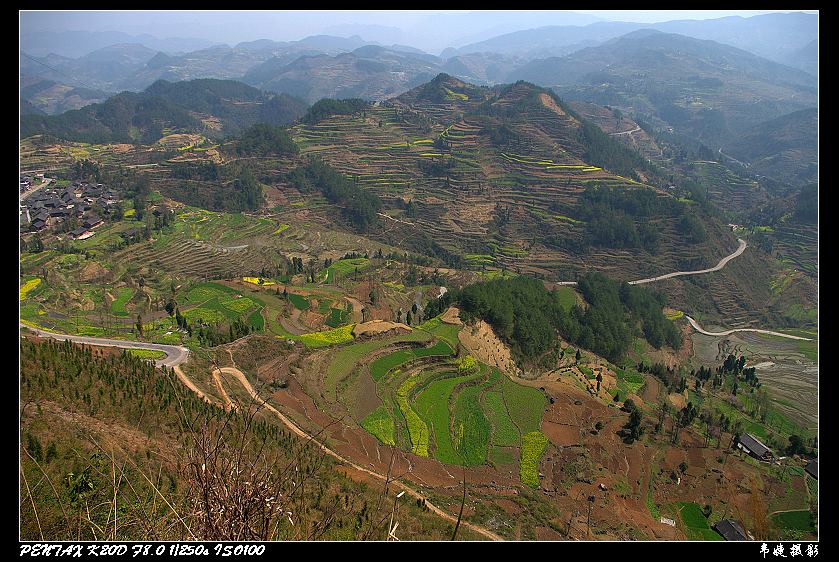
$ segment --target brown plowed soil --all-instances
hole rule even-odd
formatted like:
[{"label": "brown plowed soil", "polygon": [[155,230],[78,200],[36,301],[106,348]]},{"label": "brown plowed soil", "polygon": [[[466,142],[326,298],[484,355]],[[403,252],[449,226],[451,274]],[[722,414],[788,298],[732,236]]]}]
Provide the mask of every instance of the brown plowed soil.
[{"label": "brown plowed soil", "polygon": [[[480,361],[508,373],[518,373],[519,371],[514,362],[510,350],[494,333],[490,325],[479,319],[473,326],[468,326],[458,332],[458,339],[469,352]],[[449,311],[456,309],[450,307]]]},{"label": "brown plowed soil", "polygon": [[356,324],[352,331],[353,334],[356,338],[364,335],[376,335],[394,331],[394,334],[411,332],[412,328],[405,324],[382,320],[373,320],[367,322]]},{"label": "brown plowed soil", "polygon": [[580,430],[578,426],[564,425],[555,423],[548,421],[543,421],[541,429],[546,436],[554,445],[563,446],[579,444],[580,440],[579,434]]}]

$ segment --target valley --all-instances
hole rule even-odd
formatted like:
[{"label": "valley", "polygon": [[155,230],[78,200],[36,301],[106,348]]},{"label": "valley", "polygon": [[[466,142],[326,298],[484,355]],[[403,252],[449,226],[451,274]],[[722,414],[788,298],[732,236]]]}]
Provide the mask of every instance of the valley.
[{"label": "valley", "polygon": [[[27,81],[26,97],[51,108],[21,117],[19,275],[21,540],[292,540],[691,541],[732,540],[726,530],[735,521],[746,541],[818,540],[819,346],[817,153],[810,132],[818,125],[816,78],[804,71],[714,40],[682,36],[673,22],[656,30],[601,26],[598,43],[576,48],[545,39],[540,50],[523,51],[517,35],[472,43],[508,49],[504,54],[451,48],[449,62],[414,48],[323,36],[288,42],[258,41],[171,55],[125,44],[67,61],[44,55],[41,60],[106,90],[119,83],[140,90],[101,96],[91,88],[85,106],[60,86]],[[107,70],[118,52],[123,69]]]}]

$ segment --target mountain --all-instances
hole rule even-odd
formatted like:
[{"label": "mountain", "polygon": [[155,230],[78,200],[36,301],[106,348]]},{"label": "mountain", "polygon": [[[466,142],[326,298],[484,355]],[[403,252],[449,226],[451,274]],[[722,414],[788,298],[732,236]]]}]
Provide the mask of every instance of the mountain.
[{"label": "mountain", "polygon": [[585,47],[594,46],[608,40],[645,27],[645,24],[622,22],[600,22],[584,26],[548,26],[514,32],[502,35],[454,49],[448,49],[440,55],[446,58],[473,53],[496,53],[510,56],[514,55],[525,59],[544,58],[554,56],[564,56]]},{"label": "mountain", "polygon": [[333,56],[323,54],[301,57],[285,65],[282,59],[274,58],[249,70],[243,78],[245,82],[268,91],[283,92],[302,98],[311,103],[322,98],[362,98],[370,100],[380,100],[400,94],[409,88],[434,76],[439,70],[438,59],[430,55],[404,52],[371,45],[367,45],[348,53],[343,53]]},{"label": "mountain", "polygon": [[27,100],[21,98],[20,113],[22,115],[46,115],[46,113],[42,110]]},{"label": "mountain", "polygon": [[777,13],[754,16],[746,18],[735,16],[706,20],[685,20],[665,22],[648,26],[663,32],[681,34],[700,39],[711,40],[736,47],[776,62],[785,63],[789,56],[811,42],[818,40],[819,14],[795,13]]},{"label": "mountain", "polygon": [[54,116],[42,116],[28,115],[21,118],[21,137],[44,134],[68,140],[96,143],[153,143],[163,136],[165,130],[180,132],[200,132],[212,138],[231,135],[257,122],[280,124],[291,122],[306,113],[306,103],[286,95],[271,96],[240,82],[212,79],[201,79],[186,82],[170,83],[162,80],[158,81],[141,93],[125,92],[112,97],[106,101]]},{"label": "mountain", "polygon": [[520,58],[494,53],[486,52],[482,53],[470,53],[451,57],[447,59],[440,69],[444,72],[456,76],[473,83],[485,85],[504,83],[509,74],[526,62]]},{"label": "mountain", "polygon": [[[240,43],[233,47],[220,44],[181,54],[151,49],[139,43],[121,43],[101,48],[76,59],[51,53],[39,58],[25,52],[21,52],[21,77],[37,76],[57,82],[69,82],[92,89],[114,93],[127,90],[140,91],[161,79],[172,82],[204,78],[225,79],[240,79],[245,75],[248,82],[257,85],[270,77],[261,77],[266,71],[257,67],[270,60],[269,67],[274,68],[286,65],[302,56],[325,55],[339,55],[370,44],[357,36],[347,38],[325,35],[315,35],[297,41],[281,42],[264,39]],[[403,53],[405,57],[431,57],[411,47],[394,47],[391,51]],[[252,80],[248,73],[253,69],[257,74]]]},{"label": "mountain", "polygon": [[116,85],[125,80],[141,69],[155,56],[157,52],[139,44],[115,44],[96,50],[76,59],[51,54],[44,57],[32,57],[23,52],[21,54],[21,76],[40,76],[60,82],[72,81],[89,88],[114,92]]},{"label": "mountain", "polygon": [[431,52],[439,52],[450,47],[456,48],[469,44],[485,40],[499,35],[546,25],[565,25],[584,26],[601,20],[593,15],[557,10],[524,10],[520,11],[478,10],[467,12],[447,12],[430,14],[406,29],[404,42],[417,46]]},{"label": "mountain", "polygon": [[104,92],[80,87],[45,79],[35,76],[21,78],[20,97],[22,101],[23,107],[27,108],[27,112],[32,113],[32,108],[37,109],[36,114],[53,115],[70,110],[77,109],[93,103],[104,101],[109,95]]},{"label": "mountain", "polygon": [[786,55],[785,59],[781,61],[789,66],[800,69],[813,75],[818,76],[818,64],[819,60],[818,53],[818,40],[814,39],[810,43],[795,51]]},{"label": "mountain", "polygon": [[598,46],[581,50],[565,57],[535,60],[514,71],[510,77],[553,87],[564,97],[624,108],[661,126],[676,128],[711,145],[728,141],[742,131],[763,121],[817,104],[816,78],[809,74],[762,58],[742,50],[713,42],[650,30],[639,30]]},{"label": "mountain", "polygon": [[734,140],[723,147],[725,154],[747,164],[750,172],[771,177],[792,185],[800,185],[818,181],[818,145],[815,133],[818,129],[818,109],[810,108],[785,115],[759,124],[745,131]]},{"label": "mountain", "polygon": [[646,28],[668,33],[679,34],[699,39],[711,40],[742,49],[777,62],[788,64],[798,51],[818,39],[818,14],[777,13],[746,18],[738,16],[700,20],[677,20],[652,24],[629,22],[598,22],[582,26],[578,25],[544,26],[503,34],[457,48],[446,49],[441,55],[445,58],[474,52],[490,52],[529,58],[543,58],[551,56],[562,56],[583,48],[597,45],[609,40],[631,32]]},{"label": "mountain", "polygon": [[20,49],[37,57],[45,56],[52,52],[59,52],[69,58],[80,58],[94,51],[118,44],[140,44],[151,50],[172,53],[182,53],[210,47],[214,42],[205,39],[176,37],[161,39],[149,34],[133,35],[116,31],[91,32],[87,31],[27,31],[22,28],[20,36]]}]

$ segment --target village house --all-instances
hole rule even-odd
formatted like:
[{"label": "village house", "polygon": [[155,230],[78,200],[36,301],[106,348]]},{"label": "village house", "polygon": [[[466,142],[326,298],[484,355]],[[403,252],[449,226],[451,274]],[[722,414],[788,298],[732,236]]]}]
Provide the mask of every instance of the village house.
[{"label": "village house", "polygon": [[92,215],[84,220],[83,226],[88,229],[92,229],[102,224],[103,220],[96,215]]},{"label": "village house", "polygon": [[765,445],[755,437],[748,433],[739,436],[737,443],[737,447],[751,456],[761,461],[768,462],[774,458],[773,452]]},{"label": "village house", "polygon": [[741,524],[735,520],[731,519],[726,519],[716,523],[713,528],[718,533],[727,541],[747,541],[751,539]]},{"label": "village house", "polygon": [[818,459],[815,459],[806,465],[805,471],[818,481]]},{"label": "village house", "polygon": [[83,240],[89,238],[95,234],[95,233],[84,227],[80,227],[68,233],[68,238],[75,240]]}]

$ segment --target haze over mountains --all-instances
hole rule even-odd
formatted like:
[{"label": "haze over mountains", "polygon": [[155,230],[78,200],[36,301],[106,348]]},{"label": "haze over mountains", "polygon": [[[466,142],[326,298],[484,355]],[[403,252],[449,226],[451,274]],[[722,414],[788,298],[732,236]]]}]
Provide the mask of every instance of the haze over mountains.
[{"label": "haze over mountains", "polygon": [[[598,21],[591,16],[566,12],[509,13],[502,21],[495,12],[448,13],[416,22],[408,31],[392,26],[347,23],[323,27],[331,33],[344,35],[319,34],[292,41],[250,40],[230,45],[196,37],[160,39],[149,34],[131,34],[115,31],[67,31],[47,32],[36,28],[21,32],[21,78],[28,87],[40,78],[71,87],[112,93],[142,90],[158,79],[181,80],[200,78],[238,79],[255,86],[302,96],[313,102],[321,95],[334,95],[340,89],[323,84],[324,74],[334,82],[349,78],[345,83],[378,80],[383,86],[354,88],[364,97],[379,99],[398,94],[442,71],[485,85],[508,82],[535,60],[566,56],[586,48],[597,46],[638,30],[650,29],[723,43],[818,76],[818,15],[799,13],[653,23]],[[35,98],[25,92],[22,98],[49,115],[81,104],[56,99],[62,93]],[[411,43],[426,35],[451,38],[439,56],[426,53]],[[310,68],[318,85],[300,84],[300,67]],[[366,46],[384,47],[355,53],[356,60],[334,58]],[[561,20],[566,25],[528,27]],[[334,57],[303,61],[292,66],[300,57]]]},{"label": "haze over mountains", "polygon": [[[443,72],[477,85],[490,86],[524,80],[553,89],[563,98],[623,108],[650,125],[693,137],[716,149],[733,144],[741,133],[757,131],[766,122],[817,106],[818,62],[818,14],[794,13],[652,23],[598,21],[591,16],[566,12],[514,13],[501,25],[496,12],[448,13],[415,21],[409,30],[387,25],[343,23],[322,28],[345,36],[319,34],[292,41],[257,39],[229,45],[198,38],[171,37],[161,40],[147,34],[70,31],[51,33],[31,29],[21,35],[21,115],[53,115],[102,101],[121,91],[143,91],[160,79],[170,82],[208,78],[239,81],[271,94],[287,94],[311,104],[322,98],[362,98],[373,102],[393,98]],[[438,57],[405,43],[434,24],[450,42]],[[780,156],[766,153],[764,148],[743,151],[765,161]],[[790,177],[813,177],[808,163]],[[785,150],[816,146],[812,138]],[[521,29],[537,23],[567,23]]]}]

